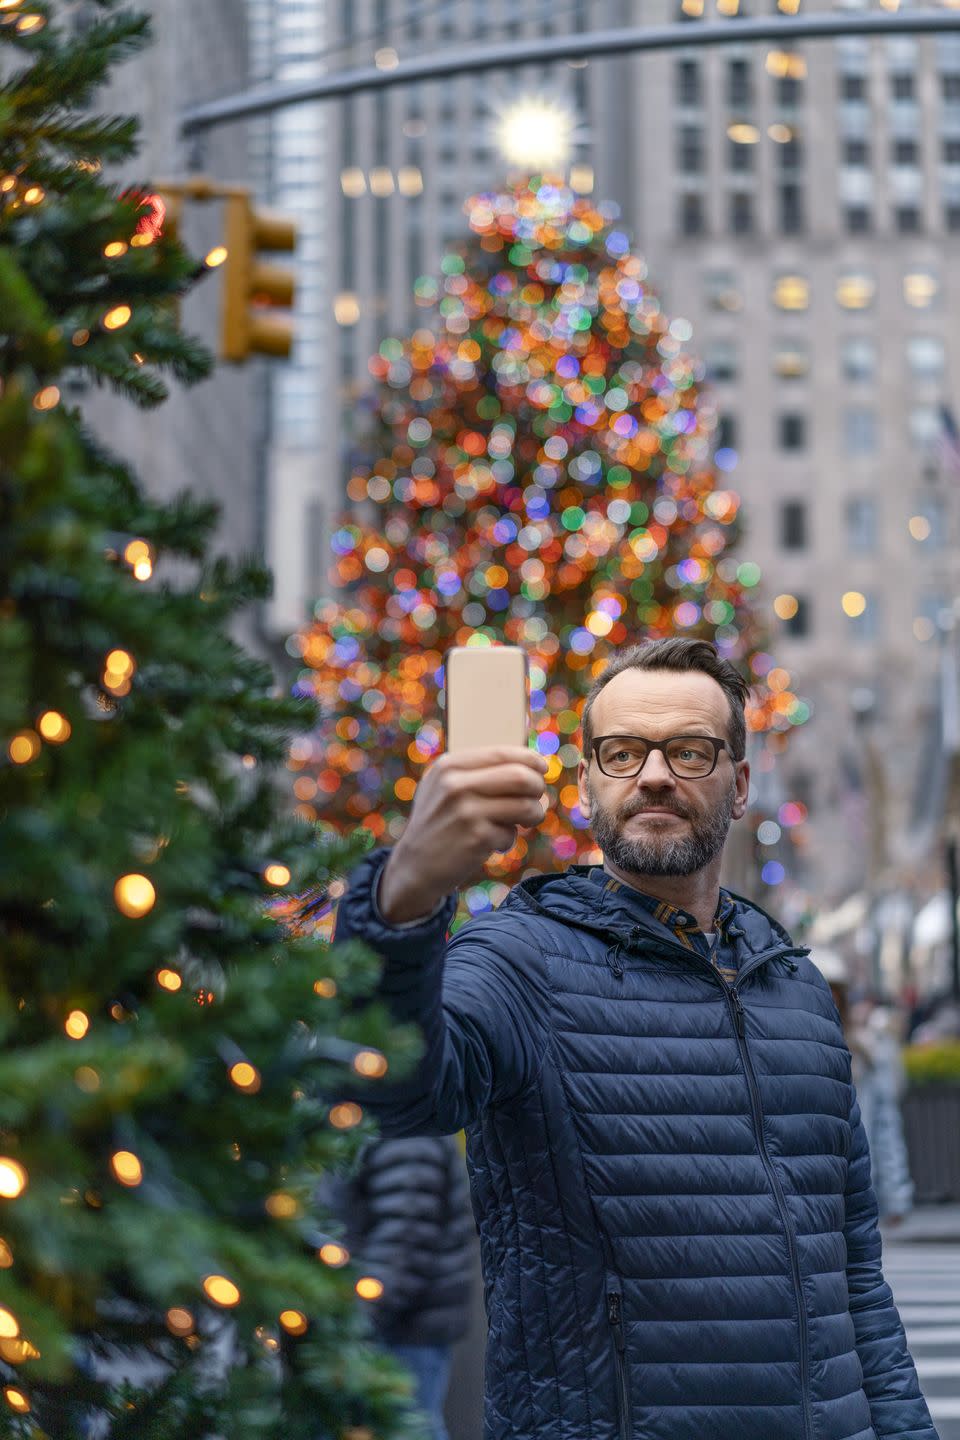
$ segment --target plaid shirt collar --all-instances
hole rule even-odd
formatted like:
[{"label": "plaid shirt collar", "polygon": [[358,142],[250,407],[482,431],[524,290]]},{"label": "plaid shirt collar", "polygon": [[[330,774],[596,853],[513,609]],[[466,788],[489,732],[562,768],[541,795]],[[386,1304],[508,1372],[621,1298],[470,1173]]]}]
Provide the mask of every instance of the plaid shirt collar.
[{"label": "plaid shirt collar", "polygon": [[[606,892],[624,894],[635,900],[678,941],[688,949],[695,949],[711,960],[717,947],[698,924],[696,918],[688,912],[667,902],[624,883],[600,867],[590,870],[590,878],[602,885]],[[727,928],[736,913],[736,904],[730,895],[721,888],[714,922],[716,935],[722,944],[727,938]]]}]

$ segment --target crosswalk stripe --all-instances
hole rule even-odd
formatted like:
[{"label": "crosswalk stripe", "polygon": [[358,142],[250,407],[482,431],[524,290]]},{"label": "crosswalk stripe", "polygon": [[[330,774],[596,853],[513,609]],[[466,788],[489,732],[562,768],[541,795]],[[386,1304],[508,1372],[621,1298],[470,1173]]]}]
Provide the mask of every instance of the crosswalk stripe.
[{"label": "crosswalk stripe", "polygon": [[960,1327],[934,1327],[922,1327],[912,1330],[908,1329],[907,1333],[913,1345],[941,1345],[956,1344],[960,1350]]},{"label": "crosswalk stripe", "polygon": [[904,1325],[922,1389],[935,1425],[942,1440],[960,1440],[960,1245],[893,1243],[884,1246],[883,1268]]},{"label": "crosswalk stripe", "polygon": [[951,1376],[960,1376],[960,1359],[954,1358],[917,1356],[915,1353],[914,1357],[917,1370],[921,1379],[927,1378]]}]

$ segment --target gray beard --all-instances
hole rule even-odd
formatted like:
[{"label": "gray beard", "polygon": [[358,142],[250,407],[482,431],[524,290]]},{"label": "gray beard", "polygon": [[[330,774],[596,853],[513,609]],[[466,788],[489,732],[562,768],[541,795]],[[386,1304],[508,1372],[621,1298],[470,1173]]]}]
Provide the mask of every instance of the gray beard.
[{"label": "gray beard", "polygon": [[716,809],[707,815],[701,816],[676,808],[676,812],[688,820],[688,834],[678,838],[668,834],[647,836],[641,839],[628,839],[623,832],[623,823],[647,807],[674,808],[670,803],[640,795],[634,797],[619,817],[599,803],[593,788],[588,782],[592,814],[592,830],[597,844],[605,858],[625,873],[643,876],[689,876],[703,869],[721,853],[727,837],[736,796],[736,786],[732,785]]}]

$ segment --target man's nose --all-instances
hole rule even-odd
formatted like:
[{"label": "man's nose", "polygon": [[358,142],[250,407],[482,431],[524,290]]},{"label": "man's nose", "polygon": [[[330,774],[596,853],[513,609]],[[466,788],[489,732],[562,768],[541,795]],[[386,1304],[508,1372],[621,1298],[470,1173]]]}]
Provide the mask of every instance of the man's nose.
[{"label": "man's nose", "polygon": [[666,761],[664,754],[658,750],[650,750],[642,770],[637,778],[638,784],[641,788],[645,786],[656,786],[660,788],[674,788],[676,781]]}]

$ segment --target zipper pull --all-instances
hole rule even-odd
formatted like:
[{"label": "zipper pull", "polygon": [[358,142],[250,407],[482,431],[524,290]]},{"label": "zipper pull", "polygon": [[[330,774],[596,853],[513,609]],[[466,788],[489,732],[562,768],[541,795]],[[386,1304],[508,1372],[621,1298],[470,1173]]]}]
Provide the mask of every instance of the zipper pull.
[{"label": "zipper pull", "polygon": [[745,1038],[745,1019],[743,1005],[738,992],[732,988],[731,993],[734,1008],[735,1024],[737,1033],[740,1038]]},{"label": "zipper pull", "polygon": [[623,944],[623,940],[618,940],[615,945],[612,951],[608,952],[607,957],[608,963],[614,975],[619,979],[623,979],[624,969],[620,956],[620,952]]},{"label": "zipper pull", "polygon": [[621,1303],[621,1296],[615,1292],[610,1292],[607,1297],[608,1319],[614,1331],[614,1340],[618,1350],[624,1350],[624,1340],[622,1328]]}]

